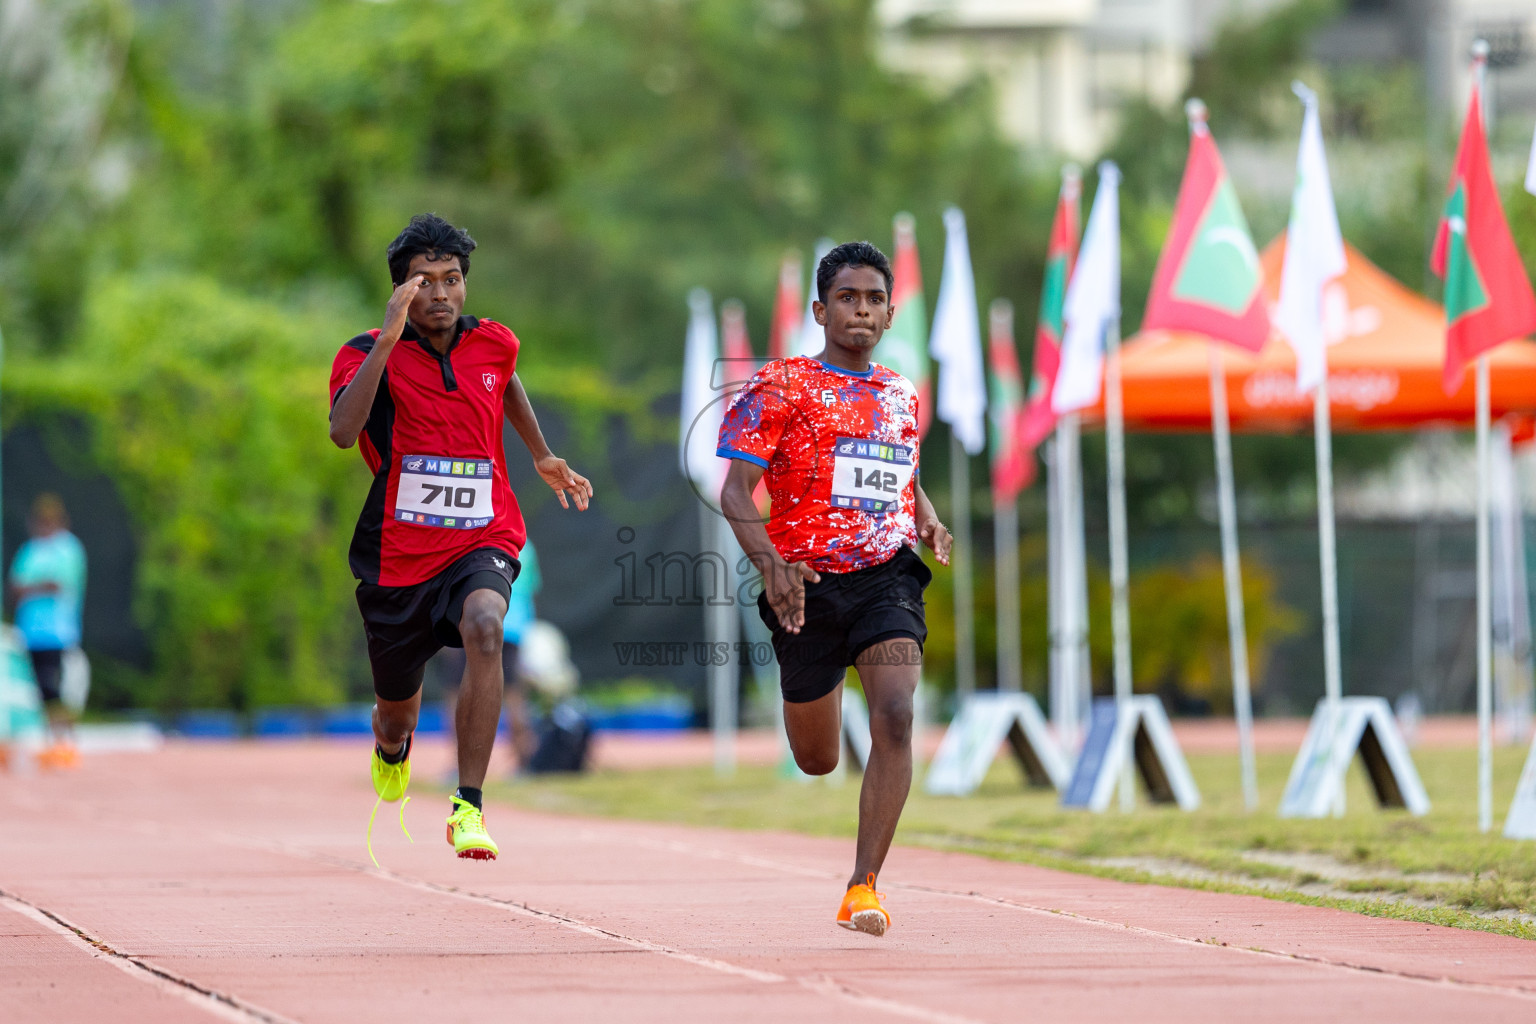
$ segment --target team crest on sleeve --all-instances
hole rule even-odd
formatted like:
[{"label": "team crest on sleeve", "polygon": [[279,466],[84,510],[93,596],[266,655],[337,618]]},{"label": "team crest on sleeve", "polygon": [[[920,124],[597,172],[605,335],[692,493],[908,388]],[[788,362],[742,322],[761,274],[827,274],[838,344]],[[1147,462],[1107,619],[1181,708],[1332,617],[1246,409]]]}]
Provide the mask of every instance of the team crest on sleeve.
[{"label": "team crest on sleeve", "polygon": [[497,383],[497,375],[493,373],[488,372],[483,374],[482,378],[486,387],[489,392],[494,392],[496,381]]}]

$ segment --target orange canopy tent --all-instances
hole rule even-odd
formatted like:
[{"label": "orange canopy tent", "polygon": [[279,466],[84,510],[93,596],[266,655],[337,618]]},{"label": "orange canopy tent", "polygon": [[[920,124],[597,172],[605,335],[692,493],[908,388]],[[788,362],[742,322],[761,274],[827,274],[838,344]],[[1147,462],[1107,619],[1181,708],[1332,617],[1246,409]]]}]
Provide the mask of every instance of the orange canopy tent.
[{"label": "orange canopy tent", "polygon": [[[1413,428],[1431,424],[1471,425],[1474,417],[1474,380],[1469,372],[1455,394],[1447,395],[1442,386],[1445,328],[1441,307],[1404,287],[1347,244],[1348,270],[1324,292],[1330,410],[1335,431]],[[1121,365],[1125,425],[1132,430],[1211,429],[1209,338],[1184,332],[1152,331],[1135,335],[1122,348]],[[1311,397],[1295,390],[1296,359],[1292,350],[1276,330],[1258,356],[1218,344],[1227,383],[1232,429],[1283,434],[1311,427],[1313,418]],[[1492,417],[1536,412],[1536,343],[1516,339],[1490,352]],[[1270,304],[1277,301],[1284,253],[1284,236],[1271,243],[1261,257]],[[1102,420],[1102,402],[1086,415]]]}]

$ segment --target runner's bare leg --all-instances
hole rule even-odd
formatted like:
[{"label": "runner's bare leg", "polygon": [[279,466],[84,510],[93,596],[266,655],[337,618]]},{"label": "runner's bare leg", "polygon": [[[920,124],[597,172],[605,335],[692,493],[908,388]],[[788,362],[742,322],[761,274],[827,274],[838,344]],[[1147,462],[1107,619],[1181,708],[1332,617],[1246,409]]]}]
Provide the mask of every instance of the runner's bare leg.
[{"label": "runner's bare leg", "polygon": [[784,702],[785,727],[791,749],[798,767],[808,775],[825,775],[836,769],[841,751],[841,703],[843,684],[840,680],[831,692],[812,702]]},{"label": "runner's bare leg", "polygon": [[406,740],[416,728],[422,695],[418,679],[418,686],[412,697],[404,701],[389,701],[377,697],[372,716],[372,725],[377,744],[384,753],[392,756],[398,753]]},{"label": "runner's bare leg", "polygon": [[849,886],[864,883],[870,874],[879,875],[911,787],[913,772],[912,738],[914,693],[918,683],[921,664],[921,650],[911,638],[897,637],[875,645],[860,654],[856,664],[868,704],[871,734],[871,752],[862,783],[855,867]]},{"label": "runner's bare leg", "polygon": [[503,669],[502,665],[503,623],[507,608],[506,600],[493,590],[481,589],[471,592],[466,598],[459,628],[464,644],[466,662],[455,714],[455,722],[460,786],[478,788],[483,786],[495,740],[503,701]]}]

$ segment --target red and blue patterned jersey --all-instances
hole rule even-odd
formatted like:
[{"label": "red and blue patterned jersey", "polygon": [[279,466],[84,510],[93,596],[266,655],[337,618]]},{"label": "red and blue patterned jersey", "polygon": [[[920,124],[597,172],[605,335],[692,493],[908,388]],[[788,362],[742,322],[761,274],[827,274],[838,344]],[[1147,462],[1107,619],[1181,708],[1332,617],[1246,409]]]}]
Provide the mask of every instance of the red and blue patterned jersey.
[{"label": "red and blue patterned jersey", "polygon": [[919,444],[917,391],[906,378],[877,363],[862,373],[835,368],[814,358],[797,357],[770,362],[739,390],[724,416],[717,451],[718,456],[749,461],[765,468],[764,478],[771,501],[767,532],[779,555],[789,562],[805,561],[820,572],[844,573],[880,564],[894,556],[902,545],[916,547],[915,488]]}]

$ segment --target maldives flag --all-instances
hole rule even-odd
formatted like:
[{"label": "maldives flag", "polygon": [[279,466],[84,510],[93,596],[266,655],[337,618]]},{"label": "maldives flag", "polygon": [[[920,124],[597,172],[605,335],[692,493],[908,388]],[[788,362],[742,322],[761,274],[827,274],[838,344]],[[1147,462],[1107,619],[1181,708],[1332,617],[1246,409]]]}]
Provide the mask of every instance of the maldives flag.
[{"label": "maldives flag", "polygon": [[1474,87],[1457,153],[1446,202],[1432,251],[1432,270],[1445,281],[1444,301],[1447,324],[1444,387],[1448,393],[1455,392],[1466,364],[1499,343],[1536,331],[1536,299],[1507,225],[1489,163],[1478,90]]},{"label": "maldives flag", "polygon": [[750,379],[757,369],[748,334],[744,306],[740,301],[732,299],[722,304],[720,314],[722,371],[716,383],[729,387],[732,391]]},{"label": "maldives flag", "polygon": [[1270,320],[1262,289],[1263,278],[1258,255],[1234,188],[1204,119],[1193,119],[1188,159],[1168,238],[1160,256],[1141,329],[1186,330],[1257,352],[1265,345],[1270,333]]},{"label": "maldives flag", "polygon": [[1024,411],[1023,382],[1013,333],[1013,310],[1010,303],[1001,299],[993,302],[991,309],[988,353],[989,373],[988,415],[990,422],[990,461],[994,505],[1001,505],[1013,502],[1034,477],[1034,461],[1021,442],[1021,421]]},{"label": "maldives flag", "polygon": [[801,262],[800,257],[792,252],[785,256],[782,262],[768,344],[768,359],[773,360],[787,358],[792,354],[802,324]]},{"label": "maldives flag", "polygon": [[[1049,237],[1046,268],[1035,335],[1032,376],[1027,403],[1019,418],[1019,444],[1025,453],[1036,448],[1054,429],[1056,417],[1051,404],[1051,397],[1060,363],[1065,293],[1075,257],[1080,227],[1080,175],[1073,170],[1065,173]],[[1030,460],[1030,476],[1033,476],[1033,464]]]},{"label": "maldives flag", "polygon": [[908,379],[916,388],[919,399],[919,437],[925,435],[932,418],[930,359],[928,352],[928,327],[919,259],[915,239],[914,219],[910,214],[902,213],[895,217],[895,251],[891,302],[895,312],[891,328],[884,333],[879,346],[877,361]]}]

